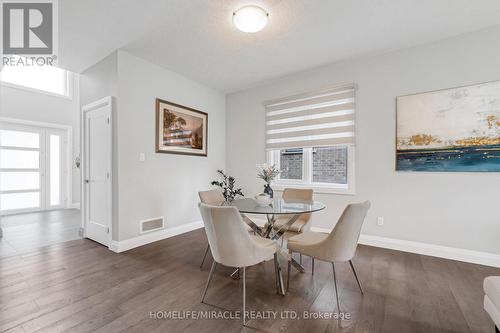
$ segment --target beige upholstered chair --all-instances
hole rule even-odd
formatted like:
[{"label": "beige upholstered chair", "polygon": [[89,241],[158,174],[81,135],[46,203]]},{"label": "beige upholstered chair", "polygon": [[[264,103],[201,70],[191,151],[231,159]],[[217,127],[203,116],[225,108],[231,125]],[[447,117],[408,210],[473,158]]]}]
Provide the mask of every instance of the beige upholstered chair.
[{"label": "beige upholstered chair", "polygon": [[[310,229],[310,223],[311,213],[307,214],[302,214],[291,226],[287,227],[286,231],[281,239],[281,245],[283,246],[284,239],[287,239],[291,237],[299,234]],[[283,200],[288,201],[307,201],[305,202],[313,201],[313,189],[307,189],[285,188],[282,195]],[[288,222],[293,215],[280,215],[274,223],[273,228],[276,231],[280,230],[284,224]],[[300,264],[302,264],[302,254],[300,254]]]},{"label": "beige upholstered chair", "polygon": [[[223,195],[222,191],[218,190],[219,189],[215,189],[213,190],[201,191],[197,194],[199,194],[200,201],[205,204],[216,206],[220,206],[224,203],[225,199]],[[207,247],[204,253],[204,255],[202,261],[200,265],[200,269],[202,269],[205,260],[209,250],[209,246],[207,243]],[[245,227],[249,232],[253,232],[255,234],[251,228],[246,224],[245,223]]]},{"label": "beige upholstered chair", "polygon": [[[259,236],[250,235],[246,230],[244,222],[236,207],[227,206],[212,206],[201,203],[200,209],[212,255],[214,259],[204,291],[201,302],[203,303],[217,264],[221,264],[225,266],[241,268],[242,272],[243,290],[243,314],[246,314],[246,267],[255,265],[264,261],[274,259],[276,276],[276,283],[282,285],[281,276],[281,272],[277,258],[277,253],[279,246],[272,240],[263,238]],[[245,315],[243,315],[243,325],[245,325]]]},{"label": "beige upholstered chair", "polygon": [[[337,308],[340,313],[340,309],[335,271],[335,262],[349,262],[361,292],[363,294],[362,288],[352,262],[357,246],[362,225],[370,205],[370,201],[354,204],[349,204],[345,209],[339,220],[330,234],[311,232],[306,232],[288,239],[288,247],[290,254],[297,252],[312,257],[312,271],[314,275],[314,258],[332,263],[334,282],[336,294]],[[288,264],[287,289],[289,285],[291,260]]]},{"label": "beige upholstered chair", "polygon": [[500,328],[500,276],[490,276],[485,278],[483,284],[483,288],[485,293],[483,306],[485,310],[490,316],[495,325],[495,332],[500,333],[499,326]]},{"label": "beige upholstered chair", "polygon": [[[219,190],[216,189],[212,190],[202,191],[198,192],[200,200],[202,203],[215,206],[221,206],[225,200],[223,193]],[[200,269],[202,269],[205,260],[209,250],[209,245],[207,245],[202,261],[200,265]]]},{"label": "beige upholstered chair", "polygon": [[216,189],[212,189],[214,190],[201,191],[198,193],[201,202],[209,205],[220,206],[222,205],[225,200],[225,199],[221,190]]},{"label": "beige upholstered chair", "polygon": [[[303,189],[285,188],[282,195],[282,199],[285,201],[304,201],[308,202],[313,201],[313,189]],[[312,214],[302,214],[292,225],[288,227],[285,236],[290,237],[298,234],[305,231],[309,230],[309,222]],[[282,215],[278,217],[273,226],[274,230],[278,230],[293,216],[289,215]]]}]

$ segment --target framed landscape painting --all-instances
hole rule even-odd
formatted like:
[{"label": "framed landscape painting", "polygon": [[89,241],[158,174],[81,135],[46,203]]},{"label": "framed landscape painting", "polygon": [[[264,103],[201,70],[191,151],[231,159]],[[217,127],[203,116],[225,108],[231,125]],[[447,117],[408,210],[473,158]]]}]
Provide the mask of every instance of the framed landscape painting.
[{"label": "framed landscape painting", "polygon": [[156,152],[161,153],[184,154],[188,155],[207,156],[208,120],[208,114],[194,109],[173,103],[156,98]]},{"label": "framed landscape painting", "polygon": [[500,81],[397,97],[396,154],[396,171],[457,172],[500,172]]}]

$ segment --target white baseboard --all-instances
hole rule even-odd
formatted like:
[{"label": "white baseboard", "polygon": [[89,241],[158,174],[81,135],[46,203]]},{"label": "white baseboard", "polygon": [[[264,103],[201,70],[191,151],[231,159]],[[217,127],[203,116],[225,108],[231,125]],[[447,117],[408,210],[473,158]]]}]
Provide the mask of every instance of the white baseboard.
[{"label": "white baseboard", "polygon": [[[426,243],[362,234],[359,240],[359,244],[425,255],[454,260],[495,267],[500,267],[500,254],[489,253]],[[152,232],[119,242],[113,240],[110,246],[110,250],[119,253],[144,245],[195,230],[203,227],[203,221],[196,221],[191,223]],[[331,231],[325,228],[311,227],[312,231],[329,233]]]},{"label": "white baseboard", "polygon": [[80,209],[81,205],[78,201],[77,203],[70,203],[68,206],[68,208],[73,209]]},{"label": "white baseboard", "polygon": [[[451,247],[412,241],[389,238],[377,236],[362,234],[359,240],[359,244],[360,244],[413,253],[460,261],[477,264],[495,267],[500,267],[500,254],[490,253]],[[329,229],[323,228],[311,227],[311,231],[330,233]]]},{"label": "white baseboard", "polygon": [[141,235],[133,238],[122,241],[112,241],[109,249],[117,253],[122,252],[144,245],[164,239],[168,238],[188,232],[198,229],[203,227],[203,221],[196,221],[190,223],[173,227],[147,233]]}]

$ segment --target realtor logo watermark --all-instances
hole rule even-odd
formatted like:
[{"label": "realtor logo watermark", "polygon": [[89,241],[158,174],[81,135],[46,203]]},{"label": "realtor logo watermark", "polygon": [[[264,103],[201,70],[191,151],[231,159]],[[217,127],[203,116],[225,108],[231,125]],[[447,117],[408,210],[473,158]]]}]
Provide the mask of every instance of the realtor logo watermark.
[{"label": "realtor logo watermark", "polygon": [[2,31],[2,65],[14,66],[55,65],[57,58],[56,50],[58,45],[57,22],[57,0],[34,0],[27,2],[23,1],[5,0],[0,0],[1,5]]}]

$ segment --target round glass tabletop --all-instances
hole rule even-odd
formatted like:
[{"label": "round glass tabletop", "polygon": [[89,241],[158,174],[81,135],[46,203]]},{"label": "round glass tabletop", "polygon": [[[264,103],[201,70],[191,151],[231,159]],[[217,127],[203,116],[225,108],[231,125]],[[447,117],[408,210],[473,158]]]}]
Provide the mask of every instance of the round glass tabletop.
[{"label": "round glass tabletop", "polygon": [[326,207],[323,203],[315,201],[286,201],[281,198],[274,198],[271,204],[265,206],[261,206],[257,204],[256,200],[248,198],[247,198],[233,200],[229,205],[234,206],[242,213],[255,214],[299,214],[310,213],[322,210]]}]

